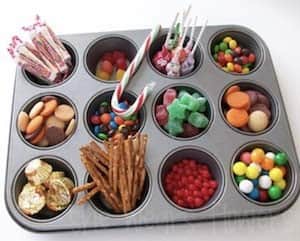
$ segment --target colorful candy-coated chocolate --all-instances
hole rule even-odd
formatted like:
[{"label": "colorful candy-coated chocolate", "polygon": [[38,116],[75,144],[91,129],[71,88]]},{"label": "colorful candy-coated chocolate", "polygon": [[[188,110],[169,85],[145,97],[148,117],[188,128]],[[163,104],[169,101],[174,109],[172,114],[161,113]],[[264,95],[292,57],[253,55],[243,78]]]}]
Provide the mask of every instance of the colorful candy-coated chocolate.
[{"label": "colorful candy-coated chocolate", "polygon": [[112,129],[114,129],[114,130],[118,128],[118,124],[114,121],[110,121],[109,123],[109,127]]},{"label": "colorful candy-coated chocolate", "polygon": [[99,139],[100,138],[102,140],[107,140],[108,138],[108,136],[107,135],[103,133],[100,133],[97,135]]},{"label": "colorful candy-coated chocolate", "polygon": [[94,125],[99,125],[101,123],[100,116],[96,115],[92,115],[90,119],[91,123]]},{"label": "colorful candy-coated chocolate", "polygon": [[111,115],[109,113],[105,113],[101,115],[100,118],[102,123],[106,125],[107,124],[109,123],[111,119]]},{"label": "colorful candy-coated chocolate", "polygon": [[126,102],[122,102],[120,103],[119,103],[118,107],[125,110],[128,109],[128,104]]},{"label": "colorful candy-coated chocolate", "polygon": [[101,129],[99,125],[96,125],[95,127],[94,125],[93,132],[96,136],[97,135],[101,132]]}]

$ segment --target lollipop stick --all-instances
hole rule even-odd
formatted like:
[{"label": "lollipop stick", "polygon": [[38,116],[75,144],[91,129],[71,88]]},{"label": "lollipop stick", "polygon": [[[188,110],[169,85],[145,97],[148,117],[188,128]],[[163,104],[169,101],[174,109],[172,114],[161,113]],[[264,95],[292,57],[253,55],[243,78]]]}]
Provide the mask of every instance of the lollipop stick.
[{"label": "lollipop stick", "polygon": [[177,12],[170,28],[169,29],[166,40],[165,41],[164,45],[167,46],[168,43],[171,37],[172,32],[177,21],[179,14],[178,12]]},{"label": "lollipop stick", "polygon": [[183,45],[187,32],[188,29],[190,25],[191,21],[191,20],[190,18],[186,27],[185,25],[185,29],[183,35],[181,39],[178,47],[180,48],[178,49],[181,49]]},{"label": "lollipop stick", "polygon": [[207,20],[205,20],[199,34],[192,50],[191,52],[192,56],[196,50],[196,48],[200,41],[202,36],[203,36],[203,34],[207,24]]},{"label": "lollipop stick", "polygon": [[190,5],[189,5],[187,10],[185,11],[183,11],[182,20],[181,31],[180,32],[182,36],[183,33],[183,28],[185,24],[186,20],[187,19],[190,12],[192,6]]},{"label": "lollipop stick", "polygon": [[192,39],[193,39],[195,31],[195,27],[197,23],[198,17],[196,16],[194,20],[193,26],[191,30],[190,40],[193,41]]}]

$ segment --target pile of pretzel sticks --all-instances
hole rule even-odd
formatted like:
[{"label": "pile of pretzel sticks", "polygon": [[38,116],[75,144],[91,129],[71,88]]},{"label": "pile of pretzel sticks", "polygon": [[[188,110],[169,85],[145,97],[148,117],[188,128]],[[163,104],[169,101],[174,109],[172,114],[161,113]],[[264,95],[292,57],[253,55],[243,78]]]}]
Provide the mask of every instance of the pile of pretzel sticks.
[{"label": "pile of pretzel sticks", "polygon": [[148,137],[146,134],[138,134],[133,137],[129,136],[125,141],[123,137],[110,140],[104,143],[104,148],[102,148],[93,141],[86,145],[80,148],[80,154],[81,160],[92,180],[93,181],[74,188],[73,193],[78,193],[84,191],[88,191],[78,202],[78,204],[83,204],[89,200],[95,195],[100,193],[101,197],[111,208],[116,213],[127,213],[135,209],[137,204],[141,197],[143,191],[146,174],[145,165],[145,154]]}]

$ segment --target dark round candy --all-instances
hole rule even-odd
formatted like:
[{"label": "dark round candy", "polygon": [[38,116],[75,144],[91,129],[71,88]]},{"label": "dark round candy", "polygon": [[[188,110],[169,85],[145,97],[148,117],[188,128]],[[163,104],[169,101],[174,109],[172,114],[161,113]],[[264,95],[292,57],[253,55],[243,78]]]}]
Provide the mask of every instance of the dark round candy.
[{"label": "dark round candy", "polygon": [[241,58],[239,57],[235,57],[233,60],[234,63],[237,64],[242,65],[243,63]]},{"label": "dark round candy", "polygon": [[113,129],[109,130],[108,135],[108,137],[113,137],[115,133],[115,131],[116,130]]},{"label": "dark round candy", "polygon": [[243,55],[247,57],[249,56],[250,52],[250,50],[246,48],[244,48],[241,50]]},{"label": "dark round candy", "polygon": [[109,129],[106,125],[101,124],[100,127],[100,132],[104,133],[108,133]]},{"label": "dark round candy", "polygon": [[184,123],[183,126],[183,130],[182,137],[192,137],[198,135],[200,132],[199,128],[197,128],[188,123]]},{"label": "dark round candy", "polygon": [[99,109],[99,113],[101,114],[109,112],[108,111],[108,106],[103,106],[101,105]]},{"label": "dark round candy", "polygon": [[258,99],[257,92],[252,90],[248,90],[244,92],[247,93],[250,99],[251,106],[255,105],[257,103]]},{"label": "dark round candy", "polygon": [[63,129],[58,127],[53,126],[46,128],[46,139],[47,139],[50,146],[53,145],[55,145],[61,142],[65,139],[65,134]]},{"label": "dark round candy", "polygon": [[122,135],[123,133],[124,138],[127,138],[129,134],[129,132],[130,132],[128,127],[123,127],[121,130]]},{"label": "dark round candy", "polygon": [[258,103],[256,104],[250,108],[250,113],[255,111],[259,111],[257,110],[264,112],[270,120],[271,116],[271,112],[267,106],[261,103]]},{"label": "dark round candy", "polygon": [[131,127],[131,131],[135,132],[138,131],[139,127],[139,124],[135,124]]},{"label": "dark round candy", "polygon": [[264,95],[259,92],[257,92],[258,99],[258,103],[264,104],[267,108],[270,108],[270,102],[268,98]]}]

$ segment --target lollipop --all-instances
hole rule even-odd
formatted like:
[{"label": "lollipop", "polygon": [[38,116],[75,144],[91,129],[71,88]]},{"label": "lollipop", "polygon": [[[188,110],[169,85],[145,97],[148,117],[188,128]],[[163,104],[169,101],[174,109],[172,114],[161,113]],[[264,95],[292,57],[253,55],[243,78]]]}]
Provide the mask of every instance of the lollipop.
[{"label": "lollipop", "polygon": [[192,72],[194,68],[195,64],[195,61],[194,54],[203,34],[207,24],[207,20],[205,20],[205,21],[202,28],[192,49],[183,63],[182,62],[181,69],[181,75],[185,75]]}]

